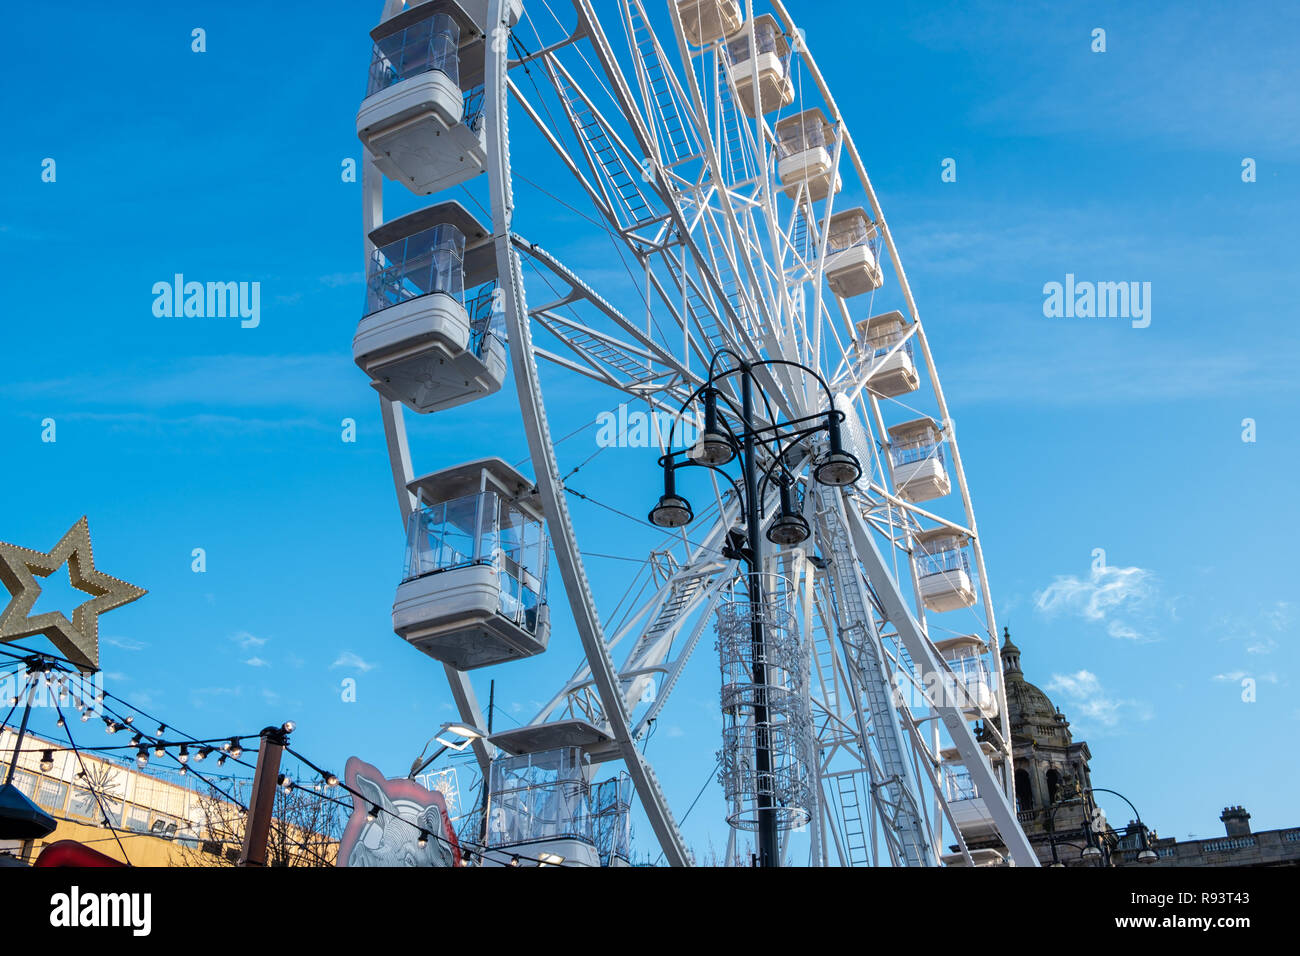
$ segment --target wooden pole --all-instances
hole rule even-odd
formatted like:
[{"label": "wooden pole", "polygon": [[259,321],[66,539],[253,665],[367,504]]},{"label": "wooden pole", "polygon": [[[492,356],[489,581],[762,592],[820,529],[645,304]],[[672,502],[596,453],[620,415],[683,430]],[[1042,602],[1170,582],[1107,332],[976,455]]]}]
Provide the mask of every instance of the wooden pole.
[{"label": "wooden pole", "polygon": [[237,865],[241,867],[266,866],[268,842],[272,820],[282,754],[289,738],[283,727],[267,727],[261,732],[259,749],[251,797],[248,810],[243,845]]}]

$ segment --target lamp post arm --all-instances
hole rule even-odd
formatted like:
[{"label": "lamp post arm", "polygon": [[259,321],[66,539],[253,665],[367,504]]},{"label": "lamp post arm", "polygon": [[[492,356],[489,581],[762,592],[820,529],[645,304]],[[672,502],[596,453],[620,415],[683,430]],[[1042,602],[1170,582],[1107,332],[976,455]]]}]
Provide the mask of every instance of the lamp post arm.
[{"label": "lamp post arm", "polygon": [[1116,796],[1123,800],[1130,808],[1133,812],[1135,817],[1135,822],[1143,826],[1140,814],[1130,800],[1122,794],[1116,791],[1105,788],[1089,788],[1087,792],[1091,793],[1102,792],[1111,794]]},{"label": "lamp post arm", "polygon": [[686,455],[686,451],[666,454],[659,459],[659,464],[664,467],[680,468],[695,467],[704,468],[715,472],[725,478],[735,491],[742,506],[743,513],[748,500],[734,478],[722,468],[697,461],[687,456],[681,463],[674,463],[673,459],[677,454]]},{"label": "lamp post arm", "polygon": [[833,396],[826,381],[818,372],[799,363],[782,359],[768,359],[755,364],[755,366],[782,365],[793,367],[812,374],[817,380],[825,393],[829,408],[834,409]]}]

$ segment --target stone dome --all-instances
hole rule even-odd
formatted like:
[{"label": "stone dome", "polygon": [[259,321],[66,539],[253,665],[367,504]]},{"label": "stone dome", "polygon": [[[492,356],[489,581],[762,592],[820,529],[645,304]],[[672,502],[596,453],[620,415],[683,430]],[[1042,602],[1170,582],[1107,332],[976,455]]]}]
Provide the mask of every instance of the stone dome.
[{"label": "stone dome", "polygon": [[1009,723],[1013,726],[1032,721],[1048,722],[1057,720],[1057,712],[1055,706],[1047,695],[1041,689],[1025,680],[1022,675],[1018,672],[1014,674],[1007,674],[1006,691]]},{"label": "stone dome", "polygon": [[1003,663],[1009,725],[1014,735],[1027,725],[1036,726],[1065,724],[1056,707],[1044,691],[1026,680],[1020,666],[1020,649],[1010,640],[1009,629],[1004,629],[1004,638],[1001,653]]}]

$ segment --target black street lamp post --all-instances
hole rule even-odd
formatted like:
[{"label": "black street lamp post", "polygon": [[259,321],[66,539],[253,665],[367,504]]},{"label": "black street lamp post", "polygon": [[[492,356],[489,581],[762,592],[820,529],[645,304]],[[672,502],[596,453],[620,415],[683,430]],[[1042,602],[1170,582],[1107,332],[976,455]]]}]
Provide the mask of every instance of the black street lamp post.
[{"label": "black street lamp post", "polygon": [[[694,448],[672,451],[676,420],[670,430],[666,453],[658,460],[664,471],[664,493],[648,518],[659,527],[681,528],[695,518],[688,500],[677,492],[675,472],[683,467],[705,467],[723,475],[738,493],[746,523],[747,549],[741,549],[748,566],[747,591],[750,604],[752,645],[751,670],[758,692],[754,709],[755,767],[758,783],[758,865],[772,867],[780,864],[772,762],[771,727],[766,694],[767,662],[763,616],[761,497],[770,482],[779,489],[780,510],[767,531],[767,539],[780,546],[796,545],[812,534],[807,521],[792,505],[796,479],[787,466],[787,454],[801,442],[825,432],[829,450],[813,468],[815,481],[839,487],[852,484],[861,476],[861,465],[853,455],[843,450],[839,425],[846,416],[834,408],[832,395],[824,379],[814,370],[787,360],[767,360],[751,363],[725,348],[712,356],[708,378],[682,405],[678,418],[697,401],[703,400],[703,429]],[[753,372],[760,367],[780,365],[794,368],[816,377],[827,399],[827,411],[780,423]],[[736,376],[740,379],[740,408],[718,385]],[[755,390],[763,401],[772,424],[760,427],[754,419]],[[734,460],[740,449],[743,491],[723,468]],[[721,357],[729,357],[735,364],[718,370]],[[759,451],[766,452],[771,461],[760,467]]]},{"label": "black street lamp post", "polygon": [[[1105,788],[1089,788],[1080,792],[1080,798],[1099,792],[1109,793],[1122,799],[1133,811],[1139,836],[1140,848],[1136,858],[1137,862],[1147,865],[1157,862],[1158,856],[1155,851],[1151,849],[1148,830],[1135,807],[1129,799],[1119,792]],[[1081,858],[1093,861],[1098,861],[1099,865],[1109,865],[1110,859],[1103,836],[1094,832],[1089,818],[1085,817],[1083,827],[1087,845],[1081,852]],[[1048,830],[1052,853],[1053,866],[1061,866],[1057,856],[1054,819],[1056,811],[1067,802],[1059,802],[1049,807]],[[1087,801],[1082,804],[1087,809]]]}]

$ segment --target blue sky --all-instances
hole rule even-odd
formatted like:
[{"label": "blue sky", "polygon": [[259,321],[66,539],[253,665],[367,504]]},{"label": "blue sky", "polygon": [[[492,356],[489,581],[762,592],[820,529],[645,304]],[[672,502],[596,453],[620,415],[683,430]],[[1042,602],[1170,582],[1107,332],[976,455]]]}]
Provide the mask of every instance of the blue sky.
[{"label": "blue sky", "polygon": [[[961,438],[1000,622],[1010,624],[1029,678],[1050,693],[1092,747],[1094,783],[1124,792],[1163,836],[1213,835],[1222,806],[1245,803],[1259,828],[1294,826],[1299,771],[1287,742],[1300,727],[1295,695],[1297,596],[1291,534],[1296,525],[1296,257],[1298,106],[1290,60],[1300,36],[1296,10],[1242,13],[1222,4],[958,4],[831,6],[790,0],[858,143],[907,268]],[[375,398],[348,351],[362,303],[359,184],[341,182],[342,160],[361,157],[354,126],[378,4],[237,3],[156,8],[146,16],[70,2],[57,15],[16,8],[0,43],[0,84],[15,133],[0,159],[0,301],[5,302],[5,378],[0,383],[0,539],[45,550],[86,513],[101,567],[151,592],[101,622],[109,688],[198,736],[246,732],[294,718],[297,745],[316,762],[340,768],[354,752],[397,776],[452,711],[441,670],[392,635],[388,617],[403,545]],[[679,813],[706,783],[717,746],[717,668],[705,642],[647,748]],[[419,472],[484,455],[526,458],[510,383],[500,395],[456,413],[409,422]],[[150,287],[180,271],[192,279],[261,282],[262,323],[154,317]],[[1152,283],[1152,323],[1043,317],[1043,285],[1065,277]],[[563,621],[544,661],[493,671],[503,723],[528,718],[577,661],[577,642]],[[571,487],[639,515],[656,495],[652,454],[631,449],[605,452],[571,480]],[[521,194],[521,232],[617,285],[607,250],[564,210]],[[567,435],[618,398],[543,368],[553,433]],[[570,499],[584,552],[624,554],[643,540],[602,509]],[[683,827],[697,849],[726,842],[715,785]],[[618,601],[637,566],[593,555],[588,567],[606,608]],[[565,472],[596,451],[590,431],[559,447]],[[340,680],[357,678],[358,701],[342,703]],[[207,30],[207,53],[190,52],[192,28]],[[957,182],[940,182],[943,158],[957,159]],[[1107,52],[1090,52],[1093,28],[1107,30]],[[191,550],[206,549],[207,573],[191,572]],[[1242,183],[1242,158],[1257,161],[1258,181]],[[57,182],[41,182],[43,158],[57,160]],[[341,441],[342,419],[356,419],[357,443]],[[56,419],[57,443],[40,441],[44,418]],[[1244,418],[1256,420],[1257,442],[1242,442]],[[1242,702],[1242,679],[1256,680],[1256,701]],[[1098,547],[1109,571],[1092,570]]]}]

